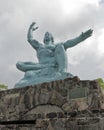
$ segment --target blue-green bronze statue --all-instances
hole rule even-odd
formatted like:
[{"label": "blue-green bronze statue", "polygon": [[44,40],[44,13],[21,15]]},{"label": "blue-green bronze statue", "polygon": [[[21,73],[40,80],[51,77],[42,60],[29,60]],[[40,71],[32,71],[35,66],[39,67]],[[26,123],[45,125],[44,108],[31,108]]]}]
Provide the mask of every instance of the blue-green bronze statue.
[{"label": "blue-green bronze statue", "polygon": [[39,63],[31,62],[17,62],[16,67],[20,70],[24,72],[25,72],[24,78],[19,81],[15,86],[16,87],[22,87],[37,84],[45,82],[47,82],[62,79],[68,78],[69,77],[73,77],[73,75],[67,72],[67,60],[66,51],[67,49],[72,47],[83,41],[89,37],[91,36],[93,31],[90,29],[87,31],[83,33],[74,39],[68,40],[68,41],[56,44],[54,44],[54,39],[52,35],[48,32],[45,33],[44,40],[44,44],[42,44],[37,41],[33,38],[33,31],[34,31],[39,28],[38,27],[34,27],[35,23],[34,21],[30,26],[28,30],[27,39],[28,41],[31,45],[36,51],[37,53],[37,57],[39,61]]}]

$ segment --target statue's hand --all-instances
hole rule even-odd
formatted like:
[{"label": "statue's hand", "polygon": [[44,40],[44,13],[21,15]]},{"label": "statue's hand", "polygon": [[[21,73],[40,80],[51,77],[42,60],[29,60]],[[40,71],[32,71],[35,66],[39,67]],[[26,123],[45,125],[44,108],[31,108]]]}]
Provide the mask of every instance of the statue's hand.
[{"label": "statue's hand", "polygon": [[37,27],[34,28],[34,25],[37,23],[33,22],[32,23],[30,26],[30,28],[32,31],[36,31],[35,30],[39,28]]},{"label": "statue's hand", "polygon": [[93,32],[93,30],[91,29],[87,30],[86,32],[82,32],[81,36],[82,38],[82,40],[84,40],[91,36]]}]

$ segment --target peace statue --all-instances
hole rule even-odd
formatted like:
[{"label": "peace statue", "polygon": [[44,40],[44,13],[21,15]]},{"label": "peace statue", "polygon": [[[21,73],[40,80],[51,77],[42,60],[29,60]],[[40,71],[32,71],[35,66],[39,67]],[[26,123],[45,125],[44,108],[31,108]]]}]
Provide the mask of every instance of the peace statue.
[{"label": "peace statue", "polygon": [[25,72],[23,79],[21,79],[16,85],[15,83],[15,87],[22,87],[37,84],[45,82],[48,82],[56,80],[64,79],[69,77],[73,77],[73,75],[67,72],[67,60],[66,51],[67,49],[72,47],[83,41],[92,35],[93,30],[89,29],[88,31],[84,32],[83,32],[77,37],[73,39],[69,40],[68,40],[65,42],[60,43],[56,44],[54,44],[54,39],[51,33],[47,32],[45,33],[44,40],[44,44],[42,44],[33,38],[33,31],[34,31],[39,28],[33,26],[37,23],[33,22],[30,26],[28,30],[27,39],[28,41],[31,45],[36,51],[37,53],[37,57],[39,61],[39,63],[31,62],[17,62],[16,67],[21,71]]}]

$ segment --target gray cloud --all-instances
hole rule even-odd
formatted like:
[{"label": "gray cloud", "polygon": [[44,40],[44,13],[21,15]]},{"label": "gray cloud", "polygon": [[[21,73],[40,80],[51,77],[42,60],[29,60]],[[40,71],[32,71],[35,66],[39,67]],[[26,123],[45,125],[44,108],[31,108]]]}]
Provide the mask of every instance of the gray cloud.
[{"label": "gray cloud", "polygon": [[[94,35],[89,39],[77,46],[68,50],[67,52],[69,61],[69,71],[71,71],[74,75],[78,75],[81,79],[93,79],[99,77],[100,77],[104,78],[103,73],[104,75],[104,58],[103,54],[99,55],[98,45],[100,33],[99,33],[101,29],[104,29],[104,12],[104,4],[103,0],[99,2],[99,7],[94,4],[87,3],[80,6],[80,9],[76,9],[72,12],[66,15],[62,8],[62,4],[61,4],[60,0],[54,0],[49,2],[48,0],[42,0],[44,1],[38,0],[12,0],[8,2],[6,1],[8,0],[4,0],[0,2],[0,58],[1,62],[0,69],[0,83],[2,83],[6,84],[11,88],[23,75],[23,73],[18,71],[15,66],[16,62],[19,61],[33,61],[37,62],[36,53],[26,40],[27,30],[32,21],[36,21],[39,28],[35,33],[34,31],[34,38],[35,38],[41,42],[42,42],[45,31],[50,31],[53,35],[55,39],[56,42],[63,41],[73,38],[77,36],[83,31],[85,31],[90,28],[94,29]],[[71,5],[72,0],[70,0],[69,5],[70,9]]]}]

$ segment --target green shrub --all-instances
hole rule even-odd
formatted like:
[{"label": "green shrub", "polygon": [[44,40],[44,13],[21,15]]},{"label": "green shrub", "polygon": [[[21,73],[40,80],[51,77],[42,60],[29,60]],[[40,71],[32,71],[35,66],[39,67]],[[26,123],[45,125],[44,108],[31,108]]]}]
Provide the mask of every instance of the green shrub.
[{"label": "green shrub", "polygon": [[102,78],[98,78],[97,80],[100,86],[100,87],[104,89],[104,82]]},{"label": "green shrub", "polygon": [[5,84],[0,84],[0,89],[8,89],[8,86],[4,85]]}]

